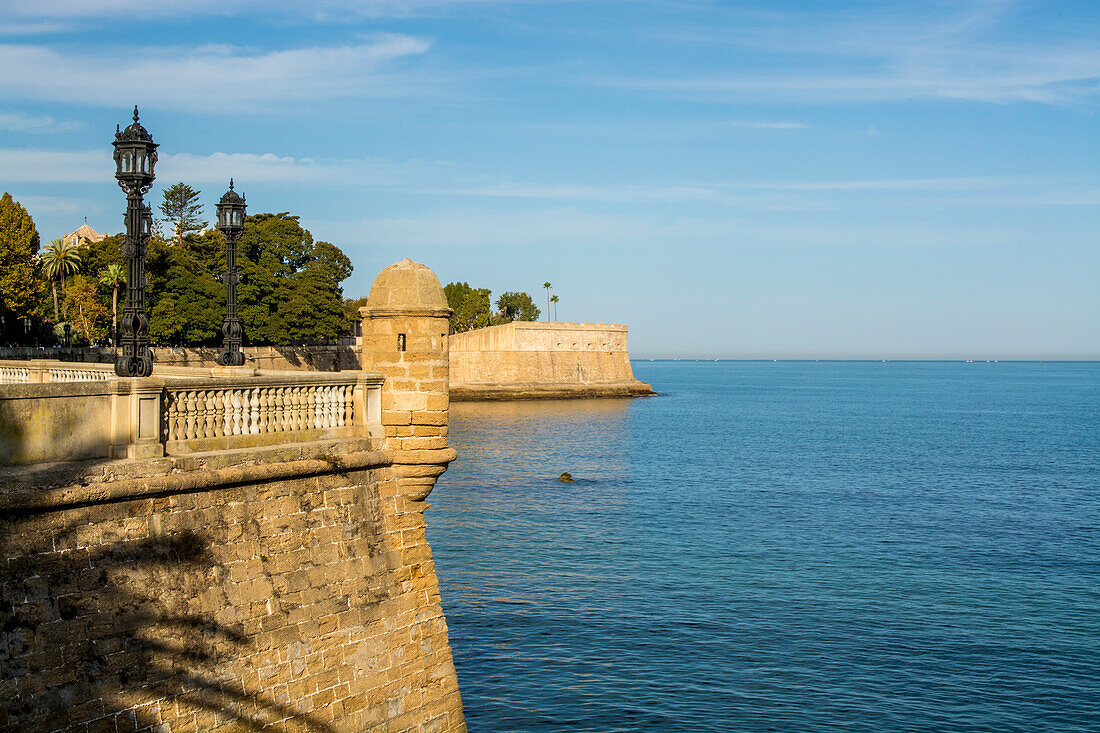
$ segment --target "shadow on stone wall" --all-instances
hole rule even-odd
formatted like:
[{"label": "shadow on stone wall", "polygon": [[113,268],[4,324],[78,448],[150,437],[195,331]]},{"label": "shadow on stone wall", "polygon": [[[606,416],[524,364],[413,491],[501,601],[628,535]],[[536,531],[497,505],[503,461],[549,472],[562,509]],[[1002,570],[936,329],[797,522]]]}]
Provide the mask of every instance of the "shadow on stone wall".
[{"label": "shadow on stone wall", "polygon": [[217,579],[226,571],[214,561],[208,539],[194,531],[134,539],[88,535],[96,530],[92,524],[42,535],[43,515],[4,517],[2,543],[7,563],[0,581],[0,726],[4,730],[51,730],[90,723],[88,730],[139,730],[171,719],[178,724],[176,700],[197,711],[184,727],[201,730],[233,719],[255,728],[282,721],[299,730],[331,731],[327,724],[255,693],[256,685],[227,675],[220,663],[254,653],[242,627],[185,607],[185,576],[202,575],[209,581],[207,593],[219,593]]}]

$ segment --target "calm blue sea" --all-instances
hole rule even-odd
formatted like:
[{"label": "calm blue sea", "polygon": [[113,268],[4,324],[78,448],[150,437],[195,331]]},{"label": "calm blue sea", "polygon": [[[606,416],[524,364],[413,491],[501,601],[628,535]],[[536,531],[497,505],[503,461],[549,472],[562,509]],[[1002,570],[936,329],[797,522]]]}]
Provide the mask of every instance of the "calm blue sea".
[{"label": "calm blue sea", "polygon": [[[450,438],[460,455],[429,498],[428,526],[470,731],[1100,731],[1100,363],[991,363],[635,362],[635,373],[662,394],[652,399],[453,404]],[[555,480],[565,470],[578,480],[570,486]]]}]

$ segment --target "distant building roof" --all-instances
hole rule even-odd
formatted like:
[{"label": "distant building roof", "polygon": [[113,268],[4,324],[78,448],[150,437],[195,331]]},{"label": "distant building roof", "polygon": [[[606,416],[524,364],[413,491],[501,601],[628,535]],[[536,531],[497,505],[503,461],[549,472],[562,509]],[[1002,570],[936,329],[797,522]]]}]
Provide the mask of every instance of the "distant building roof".
[{"label": "distant building roof", "polygon": [[91,242],[97,242],[103,240],[106,235],[98,233],[85,222],[82,226],[62,239],[66,244],[78,246],[85,246]]}]

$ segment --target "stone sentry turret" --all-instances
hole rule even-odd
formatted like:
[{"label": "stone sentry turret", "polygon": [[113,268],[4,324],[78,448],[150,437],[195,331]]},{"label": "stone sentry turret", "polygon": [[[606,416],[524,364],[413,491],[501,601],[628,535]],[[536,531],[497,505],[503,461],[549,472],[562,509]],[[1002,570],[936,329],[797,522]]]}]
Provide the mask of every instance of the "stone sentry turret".
[{"label": "stone sentry turret", "polygon": [[381,408],[386,450],[394,452],[393,469],[400,495],[415,501],[424,499],[455,454],[447,445],[448,419],[448,321],[451,311],[439,280],[430,268],[407,258],[384,269],[374,281],[365,306],[360,309],[362,320],[362,370],[384,375]]}]

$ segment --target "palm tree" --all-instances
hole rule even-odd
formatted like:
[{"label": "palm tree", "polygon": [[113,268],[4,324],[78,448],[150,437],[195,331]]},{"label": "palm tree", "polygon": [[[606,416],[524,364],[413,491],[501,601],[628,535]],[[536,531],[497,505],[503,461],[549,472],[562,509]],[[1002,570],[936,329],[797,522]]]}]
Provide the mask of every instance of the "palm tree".
[{"label": "palm tree", "polygon": [[547,281],[543,285],[547,292],[548,303],[547,308],[547,320],[549,323],[550,317],[550,297],[549,292],[552,287],[551,283]]},{"label": "palm tree", "polygon": [[121,265],[115,264],[110,264],[103,273],[100,279],[100,283],[112,288],[112,334],[117,333],[117,311],[118,291],[120,286],[125,284],[125,273]]},{"label": "palm tree", "polygon": [[68,244],[60,237],[49,242],[43,250],[40,259],[45,273],[51,283],[55,316],[55,322],[60,320],[58,308],[57,287],[57,281],[60,280],[62,292],[64,291],[66,275],[78,273],[81,263],[81,256],[75,244]]},{"label": "palm tree", "polygon": [[554,313],[553,318],[556,323],[557,319],[556,311],[558,300],[559,302],[559,298],[556,294],[550,297],[550,302],[553,303]]}]

